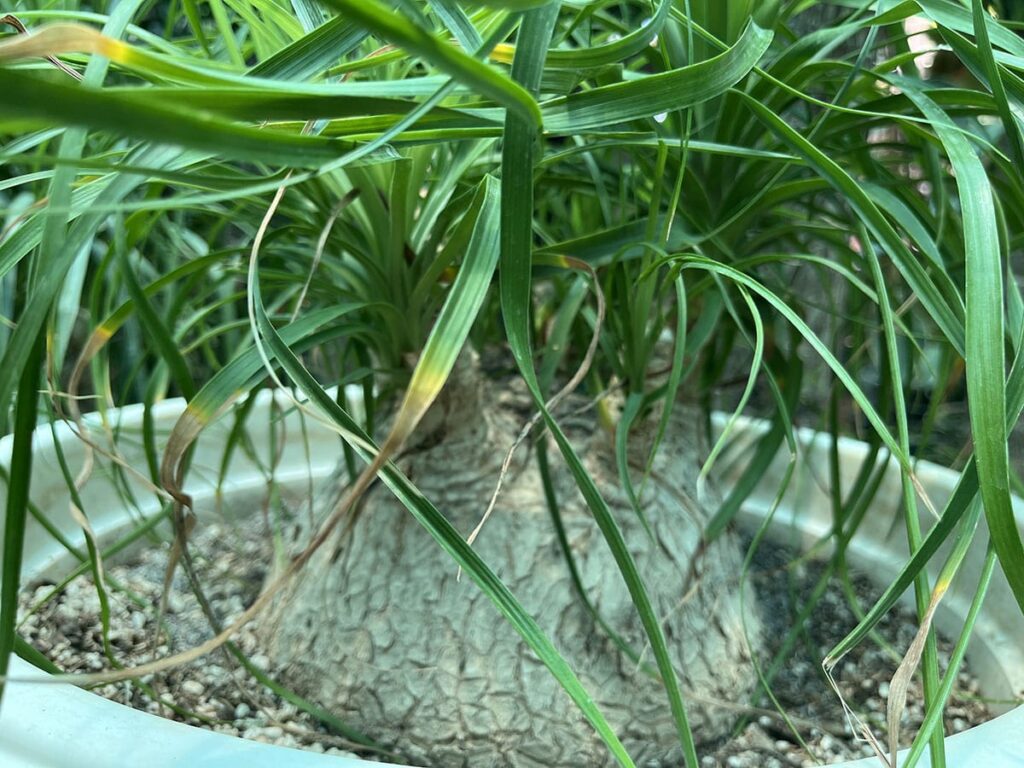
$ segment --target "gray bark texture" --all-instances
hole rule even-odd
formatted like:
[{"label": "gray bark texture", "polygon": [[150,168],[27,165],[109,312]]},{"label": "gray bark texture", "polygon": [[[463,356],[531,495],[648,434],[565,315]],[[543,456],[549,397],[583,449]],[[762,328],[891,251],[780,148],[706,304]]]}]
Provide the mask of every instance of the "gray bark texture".
[{"label": "gray bark texture", "polygon": [[[612,764],[611,756],[555,680],[469,578],[456,579],[456,566],[380,483],[369,494],[351,535],[323,546],[273,609],[266,631],[268,645],[294,688],[418,766],[485,767],[598,766]],[[559,417],[616,517],[660,618],[688,700],[690,720],[699,742],[718,738],[730,725],[734,711],[723,703],[743,701],[754,680],[741,618],[739,543],[725,534],[700,553],[700,532],[717,500],[711,489],[704,505],[698,504],[696,482],[701,455],[697,411],[678,405],[640,502],[654,536],[644,531],[619,482],[609,435],[594,426],[593,411]],[[474,547],[558,646],[640,767],[683,765],[664,688],[615,647],[578,599],[552,525],[532,451],[525,445],[519,451],[494,512]],[[434,406],[420,431],[425,437],[404,455],[399,465],[459,530],[468,535],[486,509],[505,453],[524,421],[523,398],[503,383],[489,389],[485,380],[467,381],[465,375]],[[642,628],[616,564],[559,454],[549,451],[564,524],[585,588],[601,616],[654,666]],[[638,481],[654,427],[649,423],[636,430],[630,457]],[[746,628],[756,648],[760,624],[748,594]],[[297,525],[295,547],[301,547],[309,532]],[[559,409],[569,415],[572,402]]]}]

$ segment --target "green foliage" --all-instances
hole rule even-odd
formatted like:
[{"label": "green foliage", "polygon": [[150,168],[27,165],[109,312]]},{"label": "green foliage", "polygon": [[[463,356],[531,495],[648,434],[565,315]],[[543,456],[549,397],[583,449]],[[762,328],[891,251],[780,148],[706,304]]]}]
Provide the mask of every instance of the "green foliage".
[{"label": "green foliage", "polygon": [[[270,0],[121,2],[113,9],[19,0],[11,13],[33,33],[0,37],[0,209],[0,420],[23,467],[37,414],[77,414],[76,396],[87,395],[96,409],[181,395],[190,399],[163,482],[180,486],[187,446],[218,412],[272,380],[296,387],[346,437],[349,461],[361,455],[487,595],[555,674],[622,764],[632,764],[572,671],[514,597],[432,505],[386,460],[436,396],[463,345],[507,348],[606,539],[635,602],[690,765],[697,760],[674,667],[636,567],[605,504],[546,402],[584,364],[591,394],[621,387],[627,404],[614,439],[623,478],[640,512],[625,460],[631,425],[659,408],[662,432],[678,391],[705,402],[755,407],[773,423],[741,484],[712,519],[709,539],[723,531],[797,420],[826,418],[830,400],[854,415],[833,431],[867,425],[872,442],[902,465],[910,559],[899,578],[831,657],[860,642],[911,583],[923,620],[960,565],[953,555],[939,585],[930,585],[923,566],[947,543],[961,547],[986,526],[997,562],[1024,609],[1024,550],[1011,508],[1012,469],[1006,447],[1024,404],[1024,310],[1017,277],[1024,239],[1024,44],[1011,23],[1015,4],[929,0],[844,3],[671,0],[418,2]],[[943,407],[967,398],[971,439],[959,490],[924,531],[918,522],[913,453],[927,452]],[[30,492],[26,472],[12,474],[8,487],[0,609],[0,673],[17,642],[13,624],[20,549]],[[836,502],[835,548],[844,550],[877,485],[865,471],[864,482]],[[923,656],[934,764],[942,764],[938,708],[949,694],[928,640]],[[322,387],[362,382],[368,418],[360,423]],[[374,414],[402,404],[399,430],[381,436]],[[608,309],[605,321],[588,294],[589,269]],[[907,33],[911,17],[929,21],[928,33]],[[921,67],[941,43],[942,69]],[[746,387],[739,398],[726,394],[737,373]],[[38,411],[39,391],[51,392],[52,407]],[[278,189],[275,213],[257,235]],[[597,354],[584,359],[595,333]]]}]

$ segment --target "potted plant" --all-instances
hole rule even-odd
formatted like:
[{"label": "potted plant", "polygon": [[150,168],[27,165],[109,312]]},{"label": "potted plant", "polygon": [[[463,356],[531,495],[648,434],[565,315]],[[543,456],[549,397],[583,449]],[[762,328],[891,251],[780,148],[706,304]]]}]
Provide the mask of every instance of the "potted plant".
[{"label": "potted plant", "polygon": [[[746,698],[755,684],[748,667],[758,645],[757,612],[737,576],[743,556],[729,524],[800,418],[825,418],[831,431],[862,429],[901,469],[902,524],[912,557],[879,604],[826,662],[835,661],[912,583],[922,629],[894,680],[889,730],[899,721],[901,682],[920,665],[929,711],[939,713],[946,696],[930,622],[978,529],[992,535],[980,595],[998,564],[1018,601],[1024,594],[1024,557],[1011,503],[1007,439],[1020,413],[1020,301],[1010,264],[1019,244],[1021,139],[1013,114],[1019,39],[978,0],[970,12],[939,1],[848,11],[786,3],[624,3],[584,9],[558,3],[402,4],[350,0],[214,9],[206,22],[193,8],[126,1],[103,17],[103,29],[74,23],[45,27],[0,42],[8,155],[19,162],[37,152],[47,171],[11,166],[11,220],[0,254],[9,274],[11,329],[0,368],[0,425],[14,434],[6,519],[0,661],[10,657],[40,389],[46,421],[75,423],[91,450],[111,451],[79,415],[78,397],[93,397],[99,409],[141,400],[147,477],[175,526],[174,562],[189,570],[188,537],[196,516],[186,483],[194,442],[221,411],[270,381],[298,389],[294,404],[341,434],[335,495],[285,527],[291,549],[255,604],[228,628],[210,615],[222,643],[243,620],[268,611],[267,641],[301,694],[415,762],[519,765],[698,761],[698,745],[724,734],[733,719],[708,700]],[[967,402],[973,443],[957,491],[925,531],[913,450],[926,450],[947,402]],[[706,481],[724,443],[701,444],[714,403],[771,417],[754,459],[724,501]],[[959,87],[914,73],[903,21],[922,13],[964,66]],[[840,554],[869,513],[836,485],[832,536]],[[189,401],[165,444],[153,429],[154,404],[175,393]],[[944,543],[952,545],[936,587],[923,568]],[[366,415],[356,418],[341,386],[357,383]],[[942,730],[928,727],[933,760],[942,760]],[[78,489],[78,466],[60,463],[68,488]],[[11,17],[15,29],[41,18],[32,10]],[[87,534],[90,559],[99,577],[98,539]],[[88,532],[87,511],[72,492],[74,511]]]}]

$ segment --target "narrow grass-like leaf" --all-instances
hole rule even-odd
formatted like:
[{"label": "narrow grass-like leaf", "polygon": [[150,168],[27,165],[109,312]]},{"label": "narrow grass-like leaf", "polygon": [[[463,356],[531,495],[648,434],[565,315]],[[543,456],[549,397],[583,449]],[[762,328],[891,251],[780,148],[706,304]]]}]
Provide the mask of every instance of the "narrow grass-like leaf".
[{"label": "narrow grass-like leaf", "polygon": [[470,19],[455,0],[431,0],[430,5],[434,11],[444,24],[452,33],[464,50],[473,51],[477,49],[483,41],[482,37]]},{"label": "narrow grass-like leaf", "polygon": [[[90,567],[99,608],[100,632],[102,647],[105,656],[112,661],[113,653],[110,644],[110,602],[104,570],[97,539],[89,521],[79,491],[79,486],[88,476],[81,474],[76,478],[72,473],[56,430],[57,421],[52,404],[48,404],[51,438],[60,471],[64,476],[70,494],[69,509],[72,518],[81,528],[86,542],[87,554],[86,560]],[[91,469],[92,456],[87,456],[85,469]]]},{"label": "narrow grass-like leaf", "polygon": [[[97,324],[82,347],[69,378],[68,391],[72,399],[77,396],[79,382],[89,362],[100,351],[135,312],[135,301],[129,298],[109,315]],[[206,270],[224,260],[218,252],[210,255],[190,260],[141,288],[142,294],[147,297],[156,293],[183,280],[190,275]]]},{"label": "narrow grass-like leaf", "polygon": [[[925,15],[940,25],[968,34],[975,34],[974,19],[972,11],[965,7],[966,3],[962,4],[948,0],[915,0]],[[1001,25],[986,13],[985,18],[987,29],[987,35],[994,44],[1017,56],[1024,56],[1024,42],[1009,29]]]},{"label": "narrow grass-like leaf", "polygon": [[33,348],[21,380],[15,416],[11,458],[12,464],[18,468],[12,475],[8,484],[3,532],[3,560],[0,566],[0,698],[4,690],[3,680],[9,668],[10,656],[15,647],[17,610],[25,526],[29,501],[30,483],[33,458],[32,441],[37,419],[38,395],[44,347],[41,339]]},{"label": "narrow grass-like leaf", "polygon": [[322,7],[317,3],[312,0],[291,0],[291,5],[303,29],[307,34],[323,25],[326,19]]},{"label": "narrow grass-like leaf", "polygon": [[[3,560],[0,570],[0,697],[3,692],[2,678],[6,676],[16,636],[15,629],[25,526],[30,496],[30,485],[32,470],[32,439],[38,416],[39,385],[42,380],[42,367],[46,352],[46,336],[38,333],[34,338],[26,339],[24,357],[7,375],[8,382],[18,379],[11,466],[18,467],[9,484],[4,523]],[[69,265],[80,254],[65,238],[67,218],[63,215],[51,215],[44,219],[37,258],[34,262],[22,265],[22,287],[27,291],[46,280],[38,277],[41,271],[54,268],[58,254]],[[70,165],[57,170],[50,184],[51,203],[57,206],[67,205],[71,197],[71,184],[74,178],[74,166]],[[142,0],[127,0],[118,7],[107,23],[107,31],[114,36],[121,35]],[[81,155],[85,141],[85,132],[73,131],[65,134],[59,154],[71,162]],[[84,78],[87,83],[98,84],[105,78],[107,62],[95,59],[89,64]],[[59,282],[51,279],[52,288],[35,306],[48,312],[58,291]],[[6,431],[8,400],[0,396],[0,432]],[[33,302],[26,297],[21,297],[19,321]]]},{"label": "narrow grass-like leaf", "polygon": [[[662,30],[669,16],[672,5],[671,0],[660,0],[650,19],[643,25],[611,41],[587,47],[575,47],[570,49],[552,48],[546,52],[546,66],[571,68],[578,70],[600,67],[618,63],[645,50]],[[515,52],[515,45],[503,45],[497,47],[492,55],[493,60],[511,63]]]},{"label": "narrow grass-like leaf", "polygon": [[442,311],[429,336],[416,366],[388,438],[381,450],[396,449],[405,442],[437,396],[448,377],[463,346],[488,289],[498,261],[499,249],[498,215],[500,198],[498,182],[487,176],[477,193],[481,199],[476,223],[463,261]]},{"label": "narrow grass-like leaf", "polygon": [[799,396],[802,373],[802,368],[796,361],[786,372],[785,382],[780,376],[780,383],[786,396],[785,407],[776,409],[772,417],[770,427],[759,439],[755,450],[738,481],[731,488],[722,503],[706,525],[704,535],[710,542],[724,533],[745,501],[761,482],[765,473],[776,458],[787,434],[792,438],[792,427],[790,419]]},{"label": "narrow grass-like leaf", "polygon": [[127,249],[120,248],[121,273],[128,293],[134,305],[134,309],[147,334],[152,340],[161,358],[167,365],[184,397],[188,400],[195,396],[196,387],[187,363],[169,329],[159,316],[137,280],[129,263]]},{"label": "narrow grass-like leaf", "polygon": [[687,328],[688,320],[687,296],[684,277],[680,271],[671,278],[676,300],[676,322],[673,345],[672,360],[662,399],[662,408],[648,458],[645,464],[644,483],[649,478],[657,452],[667,432],[683,378],[685,357],[687,352],[688,332]]},{"label": "narrow grass-like leaf", "polygon": [[[765,338],[763,323],[760,313],[747,291],[741,288],[740,292],[754,323],[753,355],[745,387],[721,434],[713,446],[698,475],[698,482],[702,484],[731,436],[731,432],[746,406],[754,390],[762,366]],[[730,314],[736,315],[727,297],[725,297]],[[737,326],[742,327],[737,316]]]},{"label": "narrow grass-like leaf", "polygon": [[[334,94],[328,95],[269,93],[250,88],[223,88],[219,87],[183,88],[154,87],[145,89],[131,88],[108,88],[107,93],[127,96],[141,105],[155,104],[177,99],[199,112],[219,114],[228,119],[250,121],[265,121],[306,120],[316,118],[331,119],[330,134],[334,136],[343,135],[351,125],[351,132],[387,128],[399,117],[416,110],[419,104],[408,100]],[[433,106],[425,115],[453,128],[499,126],[496,122],[470,112]],[[362,121],[338,119],[361,117]],[[376,118],[376,123],[366,122]]]},{"label": "narrow grass-like leaf", "polygon": [[0,89],[5,93],[7,112],[61,125],[78,125],[183,147],[190,147],[219,153],[226,157],[267,162],[276,165],[293,165],[301,167],[315,167],[342,154],[346,146],[341,141],[310,136],[291,135],[239,125],[207,114],[190,111],[168,101],[157,103],[125,93],[111,93],[103,90],[66,86],[0,67]]},{"label": "narrow grass-like leaf", "polygon": [[646,674],[651,677],[657,679],[657,671],[643,660],[643,656],[609,625],[592,601],[586,591],[564,526],[547,456],[547,447],[545,441],[540,441],[536,448],[538,466],[546,502],[559,545],[577,595],[595,621],[618,648],[624,654]]},{"label": "narrow grass-like leaf", "polygon": [[[165,488],[180,489],[182,483],[178,464],[188,447],[217,416],[246,391],[246,386],[262,369],[262,360],[256,349],[250,347],[226,365],[206,382],[188,403],[185,410],[177,420],[168,438],[161,469],[161,482]],[[363,303],[347,303],[306,313],[294,322],[278,331],[284,343],[297,346],[303,339],[310,338],[317,329],[367,305]]]},{"label": "narrow grass-like leaf", "polygon": [[964,618],[964,627],[951,655],[942,681],[942,685],[919,730],[903,763],[903,768],[913,768],[918,762],[930,737],[939,724],[943,715],[945,705],[958,681],[958,677],[966,652],[970,638],[975,627],[998,561],[995,551],[990,545],[984,562],[976,591],[967,614]]},{"label": "narrow grass-like leaf", "polygon": [[329,20],[298,40],[253,67],[249,73],[254,76],[290,80],[301,80],[322,71],[357,48],[368,35],[366,31],[346,18],[338,16]]},{"label": "narrow grass-like leaf", "polygon": [[763,56],[772,40],[772,33],[751,22],[735,45],[727,51],[710,60],[635,80],[618,83],[547,101],[541,105],[545,130],[550,135],[575,134],[595,129],[602,129],[620,123],[698,104],[719,96],[745,77]]},{"label": "narrow grass-like leaf", "polygon": [[[939,519],[929,530],[921,545],[883,593],[869,612],[851,632],[831,650],[825,660],[825,664],[834,664],[834,660],[840,658],[859,642],[882,618],[911,584],[916,576],[952,534],[968,511],[979,491],[979,481],[975,456],[971,456],[962,472],[960,478]],[[1024,408],[1024,356],[1017,354],[1007,382],[1007,430],[1016,424]]]},{"label": "narrow grass-like leaf", "polygon": [[375,0],[322,0],[325,4],[358,21],[384,39],[424,58],[461,83],[490,98],[536,125],[541,124],[541,114],[536,102],[525,90],[493,68],[477,60],[470,55],[444,43]]},{"label": "narrow grass-like leaf", "polygon": [[943,111],[910,83],[900,79],[898,83],[907,87],[907,94],[928,118],[943,144],[954,170],[963,215],[966,261],[966,361],[968,400],[979,482],[989,529],[1000,563],[1019,605],[1024,611],[1024,549],[1014,516],[1010,492],[1006,402],[1003,268],[991,186],[985,169],[974,150]]},{"label": "narrow grass-like leaf", "polygon": [[[507,115],[502,159],[501,300],[506,333],[513,356],[547,427],[557,443],[598,525],[622,575],[648,638],[662,678],[687,763],[696,768],[696,752],[674,665],[669,656],[659,618],[654,613],[648,594],[616,523],[592,478],[585,470],[571,445],[548,411],[534,368],[530,330],[533,200],[533,169],[535,153],[536,128],[517,114]],[[556,4],[527,13],[521,28],[511,75],[528,89],[535,90],[539,84],[544,55],[559,9]]]},{"label": "narrow grass-like leaf", "polygon": [[[914,583],[918,617],[921,623],[918,636],[912,644],[893,679],[887,710],[889,733],[890,758],[894,764],[898,745],[899,724],[904,710],[906,687],[902,688],[904,699],[900,701],[903,669],[907,684],[919,664],[923,659],[923,686],[926,699],[933,703],[939,683],[938,657],[935,633],[931,630],[931,621],[939,599],[934,592],[930,597],[928,573],[923,571],[917,575]],[[894,320],[883,273],[871,240],[863,226],[860,231],[862,246],[874,280],[883,327],[899,442],[902,449],[910,454],[910,435],[903,386],[904,377],[901,365]],[[921,534],[916,491],[908,473],[904,472],[901,477],[902,503],[909,550],[913,551],[921,546]],[[931,743],[933,761],[937,768],[945,766],[943,735],[940,730]]]},{"label": "narrow grass-like leaf", "polygon": [[740,93],[748,106],[769,128],[806,159],[816,171],[839,191],[856,211],[872,233],[886,249],[901,273],[952,345],[962,353],[965,348],[963,309],[955,297],[943,295],[918,260],[909,250],[897,232],[856,181],[834,161],[828,157],[776,114],[752,98]]},{"label": "narrow grass-like leaf", "polygon": [[628,440],[631,429],[642,408],[646,405],[644,396],[638,392],[633,392],[627,398],[616,426],[615,435],[615,454],[619,480],[624,490],[632,508],[648,534],[653,540],[653,534],[637,494],[629,472],[628,455]]},{"label": "narrow grass-like leaf", "polygon": [[718,274],[743,286],[767,301],[802,335],[843,384],[862,410],[874,429],[906,471],[913,475],[910,457],[902,450],[868,397],[831,350],[791,307],[774,293],[749,276],[721,263],[703,257],[685,256],[670,257],[684,269],[699,269]]},{"label": "narrow grass-like leaf", "polygon": [[[107,219],[106,213],[89,210],[79,217],[67,234],[60,239],[60,249],[48,256],[45,269],[41,271],[0,360],[0,426],[4,422],[13,392],[26,360],[49,315],[51,306],[61,287],[64,275],[76,257],[85,252],[97,230]],[[142,182],[141,178],[132,174],[124,174],[114,178],[100,190],[101,195],[94,199],[104,202],[119,202]],[[180,150],[157,147],[140,149],[139,158],[154,165],[172,164],[179,158]],[[56,216],[50,216],[40,220],[40,227],[31,234],[45,239],[46,231],[41,224],[61,220]],[[29,238],[28,243],[20,242],[18,248],[9,254],[12,260],[23,255],[20,248],[33,241]],[[55,204],[61,208],[59,199],[51,202],[50,212]],[[4,243],[0,248],[0,252],[5,252]],[[87,69],[86,80],[90,77]]]},{"label": "narrow grass-like leaf", "polygon": [[1019,119],[1013,114],[1004,85],[1000,67],[995,58],[991,43],[987,21],[989,15],[981,0],[972,0],[972,19],[977,41],[978,51],[981,56],[991,91],[997,105],[1004,129],[1009,137],[1014,160],[1019,168],[1024,167],[1024,140]]},{"label": "narrow grass-like leaf", "polygon": [[19,635],[15,635],[14,652],[21,658],[36,667],[50,674],[59,674],[63,671],[48,658]]}]

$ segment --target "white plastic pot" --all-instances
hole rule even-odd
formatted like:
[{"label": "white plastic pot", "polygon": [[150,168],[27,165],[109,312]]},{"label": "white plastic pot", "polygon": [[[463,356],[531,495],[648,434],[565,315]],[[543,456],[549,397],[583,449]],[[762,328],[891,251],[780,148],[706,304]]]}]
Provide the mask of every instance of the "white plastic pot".
[{"label": "white plastic pot", "polygon": [[[119,768],[126,766],[207,768],[230,766],[304,768],[382,765],[252,742],[160,718],[112,702],[70,685],[40,682],[41,672],[18,659],[12,659],[11,676],[0,710],[0,766],[89,766]],[[338,436],[307,418],[304,427],[281,393],[273,411],[269,392],[256,403],[247,423],[258,460],[236,450],[228,480],[218,489],[214,485],[231,422],[225,419],[208,429],[198,441],[186,490],[192,495],[200,521],[220,503],[237,514],[259,509],[268,492],[267,473],[271,456],[280,451],[273,470],[277,486],[298,492],[332,473],[341,450]],[[1000,573],[992,584],[967,657],[987,696],[1008,700],[1024,690],[1024,619]],[[828,437],[801,430],[801,460],[790,489],[773,519],[772,536],[811,543],[830,527],[827,481]],[[848,551],[848,559],[883,583],[892,578],[907,558],[906,540],[892,520],[899,513],[900,479],[892,466],[879,492],[878,500]],[[947,740],[948,765],[958,768],[1022,768],[1024,762],[1024,706]],[[101,541],[111,542],[161,505],[146,483],[128,479],[137,506],[127,510],[114,482],[111,461],[97,455],[96,469],[81,494],[84,509]],[[31,498],[71,542],[82,543],[82,534],[68,512],[69,496],[57,460],[49,427],[36,430]],[[74,561],[54,538],[31,519],[26,532],[22,581],[65,573]],[[935,620],[939,628],[955,637],[971,598],[971,585],[984,557],[984,541],[978,541],[964,564],[964,576],[946,598]],[[127,463],[145,475],[147,466],[141,443],[143,407],[132,406],[107,413],[108,428],[118,430],[118,448]],[[756,526],[770,510],[776,480],[785,469],[786,457],[781,456],[741,512],[745,522]],[[935,507],[940,509],[958,480],[954,472],[924,463],[917,472]],[[867,452],[864,444],[842,439],[839,445],[844,486],[848,488]],[[156,433],[164,439],[185,405],[180,399],[160,403],[153,411]],[[82,464],[82,443],[66,425],[57,425],[57,439],[73,472]],[[741,455],[767,426],[745,419],[737,425],[730,456]],[[720,483],[726,487],[737,479],[742,460],[721,463]],[[8,437],[0,441],[0,463],[10,469],[11,443]],[[95,437],[104,434],[98,416],[88,416]],[[1017,503],[1018,520],[1024,521],[1024,504]],[[876,759],[842,765],[878,765]],[[721,430],[725,418],[716,414],[715,425]]]},{"label": "white plastic pot", "polygon": [[[1001,571],[996,570],[966,654],[973,674],[978,678],[982,694],[996,700],[1014,700],[1024,695],[1024,617]],[[799,429],[796,436],[799,449],[798,462],[789,487],[771,520],[770,536],[808,547],[826,535],[832,527],[829,472],[832,437],[809,429]],[[891,582],[910,558],[903,521],[901,474],[896,460],[891,460],[867,515],[851,541],[846,554],[848,562],[882,586]],[[946,739],[947,765],[951,768],[1024,768],[1024,706],[1019,706],[986,723]],[[935,626],[948,637],[958,637],[971,603],[986,554],[987,536],[980,529],[957,576],[935,615]],[[739,513],[740,522],[753,530],[771,511],[779,483],[790,460],[785,445]],[[738,420],[730,446],[730,454],[739,458],[719,467],[718,482],[725,491],[739,479],[744,466],[743,459],[769,427],[766,422],[745,418]],[[923,460],[915,466],[916,474],[934,510],[941,512],[958,483],[959,473]],[[841,436],[838,444],[840,487],[849,490],[869,453],[867,444]],[[840,764],[844,768],[876,768],[881,764],[877,757]],[[932,559],[929,568],[933,584],[949,547],[944,548]],[[918,505],[922,527],[926,530],[934,521],[933,514],[924,503]],[[1019,529],[1024,529],[1024,500],[1014,497],[1014,510]],[[715,413],[712,423],[718,432],[724,428],[728,416]],[[926,756],[917,765],[930,766]],[[912,601],[912,589],[903,598]]]}]

